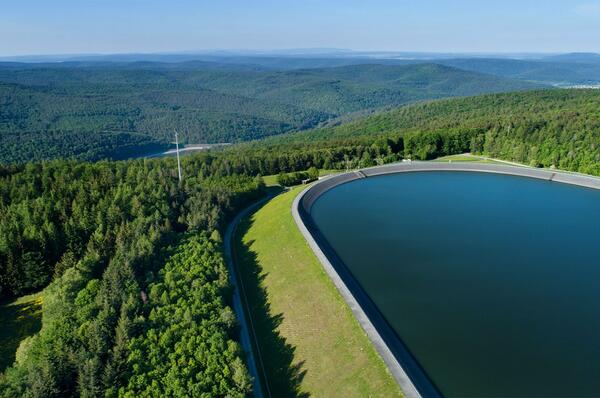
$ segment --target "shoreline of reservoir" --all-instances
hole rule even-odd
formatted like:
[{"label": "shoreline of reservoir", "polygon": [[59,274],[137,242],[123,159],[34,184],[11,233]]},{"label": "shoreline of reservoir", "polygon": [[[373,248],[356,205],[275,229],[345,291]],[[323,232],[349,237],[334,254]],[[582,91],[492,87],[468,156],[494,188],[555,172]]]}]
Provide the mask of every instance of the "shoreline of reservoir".
[{"label": "shoreline of reservoir", "polygon": [[384,175],[409,172],[446,171],[478,172],[518,176],[596,189],[600,189],[600,179],[591,176],[563,173],[559,171],[491,164],[415,162],[404,163],[375,167],[338,175],[323,179],[304,190],[295,200],[292,209],[295,221],[309,245],[340,292],[406,395],[414,397],[441,395],[437,389],[430,381],[427,375],[402,342],[397,343],[398,337],[366,293],[341,261],[338,256],[322,235],[311,218],[311,210],[313,205],[320,196],[337,186],[361,179]]}]

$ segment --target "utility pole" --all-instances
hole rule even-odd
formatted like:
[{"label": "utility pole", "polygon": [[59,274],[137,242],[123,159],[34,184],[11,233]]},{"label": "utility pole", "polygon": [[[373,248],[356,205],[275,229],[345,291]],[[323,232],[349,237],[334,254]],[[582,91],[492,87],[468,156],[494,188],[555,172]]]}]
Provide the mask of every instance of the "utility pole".
[{"label": "utility pole", "polygon": [[179,182],[183,181],[182,180],[181,166],[180,161],[179,149],[178,138],[178,134],[176,130],[175,133],[176,151],[177,158]]}]

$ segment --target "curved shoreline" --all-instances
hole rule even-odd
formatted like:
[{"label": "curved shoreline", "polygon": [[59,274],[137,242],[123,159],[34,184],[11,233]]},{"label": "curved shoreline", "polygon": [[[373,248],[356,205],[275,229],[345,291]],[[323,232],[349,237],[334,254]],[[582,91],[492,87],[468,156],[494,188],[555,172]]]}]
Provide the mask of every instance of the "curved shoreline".
[{"label": "curved shoreline", "polygon": [[445,171],[480,172],[512,175],[580,186],[600,190],[600,179],[595,177],[541,169],[493,164],[412,162],[404,163],[375,167],[328,177],[303,190],[295,199],[292,208],[293,216],[301,232],[357,319],[406,396],[410,398],[437,396],[442,396],[424,371],[413,357],[347,268],[339,259],[333,249],[320,234],[311,218],[310,212],[313,205],[320,196],[336,186],[360,179],[382,175],[407,172]]}]

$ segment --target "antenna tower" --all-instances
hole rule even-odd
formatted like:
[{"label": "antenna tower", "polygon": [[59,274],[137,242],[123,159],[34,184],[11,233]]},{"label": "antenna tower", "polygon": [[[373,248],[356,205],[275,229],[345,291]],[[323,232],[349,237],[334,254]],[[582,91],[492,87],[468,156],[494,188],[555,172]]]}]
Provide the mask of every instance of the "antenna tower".
[{"label": "antenna tower", "polygon": [[180,159],[179,148],[178,139],[178,135],[177,131],[175,131],[175,135],[176,151],[177,158],[178,172],[179,182],[183,181],[182,180],[182,177]]}]

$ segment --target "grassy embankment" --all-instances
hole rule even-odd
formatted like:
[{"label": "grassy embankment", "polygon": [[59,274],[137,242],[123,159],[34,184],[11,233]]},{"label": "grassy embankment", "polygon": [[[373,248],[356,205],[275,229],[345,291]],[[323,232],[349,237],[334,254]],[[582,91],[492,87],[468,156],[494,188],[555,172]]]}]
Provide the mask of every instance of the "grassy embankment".
[{"label": "grassy embankment", "polygon": [[358,323],[298,230],[292,217],[291,208],[293,200],[303,187],[298,187],[275,198],[240,223],[234,242],[239,273],[251,309],[253,325],[267,376],[268,388],[273,396],[358,397],[388,397],[401,396],[400,390]]},{"label": "grassy embankment", "polygon": [[[278,176],[276,173],[275,175],[271,175],[263,176],[263,179],[267,187],[276,186],[280,185],[277,181]],[[341,173],[345,171],[341,170],[334,170],[321,169],[319,172],[320,176],[325,176],[330,174]]]},{"label": "grassy embankment", "polygon": [[437,158],[431,161],[436,162],[462,162],[483,163],[487,163],[498,164],[503,163],[492,159],[484,158],[476,155],[462,154],[456,155],[450,155]]},{"label": "grassy embankment", "polygon": [[[269,202],[256,212],[242,221],[234,239],[238,268],[252,313],[252,321],[272,396],[288,395],[341,396],[397,396],[401,393],[360,327],[299,232],[292,218],[291,207],[293,199],[304,187],[297,187]],[[435,159],[441,162],[475,162],[492,163],[496,162],[469,155],[454,155]],[[263,177],[266,185],[270,187],[277,186],[277,174]],[[343,172],[339,170],[321,170],[321,175]]]},{"label": "grassy embankment", "polygon": [[8,367],[14,362],[17,349],[21,341],[27,337],[37,333],[41,327],[41,317],[42,293],[37,293],[0,303],[0,373]]}]

